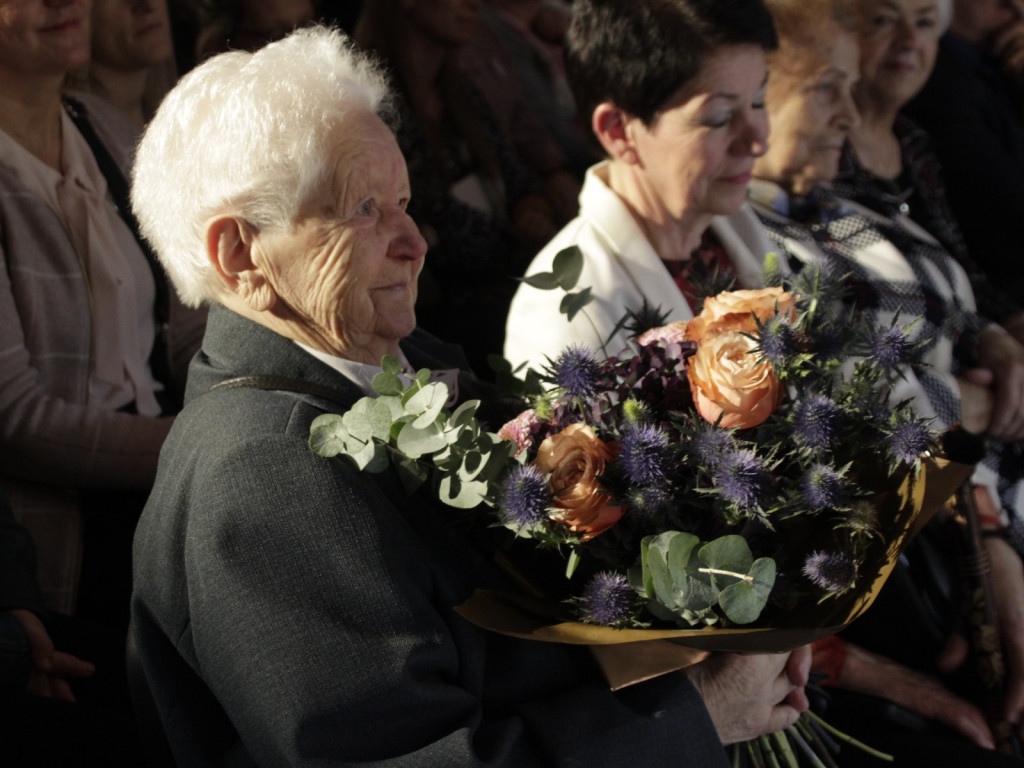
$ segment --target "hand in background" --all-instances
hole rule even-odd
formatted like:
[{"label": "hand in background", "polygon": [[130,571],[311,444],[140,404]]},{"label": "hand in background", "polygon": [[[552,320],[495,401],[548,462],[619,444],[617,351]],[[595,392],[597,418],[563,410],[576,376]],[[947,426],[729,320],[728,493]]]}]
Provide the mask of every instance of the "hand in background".
[{"label": "hand in background", "polygon": [[994,748],[993,737],[983,714],[977,707],[954,694],[936,679],[852,644],[847,644],[845,660],[837,684],[840,688],[881,698],[899,705],[926,718],[940,722],[952,728],[977,745],[990,749]]},{"label": "hand in background", "polygon": [[992,415],[986,431],[991,437],[1008,442],[1024,438],[1024,348],[1007,333],[998,328],[988,328],[980,335],[978,358],[976,367],[966,372],[964,377],[971,383],[990,388],[993,396]]},{"label": "hand in background", "polygon": [[804,688],[808,679],[810,663],[810,647],[805,645],[789,654],[742,655],[725,653],[715,653],[704,661],[688,668],[684,671],[700,692],[721,741],[725,745],[751,739],[761,735],[785,729],[795,723],[800,713],[809,708]]},{"label": "hand in background", "polygon": [[1004,717],[1017,727],[1018,733],[1024,738],[1024,662],[1024,567],[1019,556],[1009,543],[997,536],[984,539],[991,563],[992,584],[995,601],[995,608],[1007,671],[1004,701]]},{"label": "hand in background", "polygon": [[94,665],[69,654],[55,650],[51,639],[41,621],[33,612],[23,609],[12,609],[11,613],[24,629],[27,635],[32,666],[27,690],[29,694],[71,702],[76,701],[68,681],[69,679],[87,677],[93,674],[95,670]]}]

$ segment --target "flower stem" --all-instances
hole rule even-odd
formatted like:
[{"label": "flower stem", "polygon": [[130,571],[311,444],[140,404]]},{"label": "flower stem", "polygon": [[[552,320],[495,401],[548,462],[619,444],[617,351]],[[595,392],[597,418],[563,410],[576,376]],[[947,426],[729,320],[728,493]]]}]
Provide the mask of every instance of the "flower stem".
[{"label": "flower stem", "polygon": [[708,568],[700,568],[696,570],[700,573],[730,576],[750,584],[754,583],[755,579],[748,575],[722,569]]},{"label": "flower stem", "polygon": [[893,756],[870,747],[845,733],[840,731],[823,720],[809,709],[806,714],[833,735],[839,739],[856,747],[881,760],[888,762],[894,762]]}]

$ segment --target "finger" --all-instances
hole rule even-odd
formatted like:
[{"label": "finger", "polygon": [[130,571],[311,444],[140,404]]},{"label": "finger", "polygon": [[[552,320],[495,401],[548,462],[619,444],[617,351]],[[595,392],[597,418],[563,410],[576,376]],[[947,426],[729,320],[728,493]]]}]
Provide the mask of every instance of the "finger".
[{"label": "finger", "polygon": [[76,699],[68,682],[62,678],[54,677],[50,679],[51,698],[67,702],[74,703]]},{"label": "finger", "polygon": [[791,653],[786,665],[786,669],[791,683],[796,686],[803,687],[808,683],[812,658],[812,650],[810,645],[806,645],[796,649]]},{"label": "finger", "polygon": [[80,659],[76,656],[58,651],[54,655],[51,676],[63,678],[81,678],[91,676],[95,671],[95,666],[90,662]]},{"label": "finger", "polygon": [[979,710],[965,702],[960,702],[961,706],[939,713],[937,719],[956,730],[969,740],[981,747],[988,749],[994,749],[995,745],[991,731],[985,719]]},{"label": "finger", "polygon": [[15,609],[11,611],[25,631],[30,650],[30,656],[35,669],[44,673],[48,672],[52,667],[52,659],[54,651],[53,643],[41,621],[35,613],[22,609]]},{"label": "finger", "polygon": [[783,730],[792,726],[796,723],[800,715],[800,711],[787,704],[783,703],[774,707],[769,716],[767,724],[763,731],[764,734],[771,733]]},{"label": "finger", "polygon": [[953,634],[947,640],[946,644],[935,661],[940,671],[947,674],[952,672],[958,668],[966,661],[969,651],[969,646],[965,638],[961,635],[957,634]]}]

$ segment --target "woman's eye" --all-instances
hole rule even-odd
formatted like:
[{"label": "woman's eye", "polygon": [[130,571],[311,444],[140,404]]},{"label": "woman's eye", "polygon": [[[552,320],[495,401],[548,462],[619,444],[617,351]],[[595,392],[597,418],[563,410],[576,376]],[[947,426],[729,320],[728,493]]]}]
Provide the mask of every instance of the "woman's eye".
[{"label": "woman's eye", "polygon": [[368,216],[372,214],[374,209],[374,204],[373,200],[367,200],[358,206],[356,210],[356,214],[362,216]]},{"label": "woman's eye", "polygon": [[719,128],[724,127],[729,124],[731,117],[730,115],[711,115],[704,118],[703,123],[704,126],[712,128]]}]

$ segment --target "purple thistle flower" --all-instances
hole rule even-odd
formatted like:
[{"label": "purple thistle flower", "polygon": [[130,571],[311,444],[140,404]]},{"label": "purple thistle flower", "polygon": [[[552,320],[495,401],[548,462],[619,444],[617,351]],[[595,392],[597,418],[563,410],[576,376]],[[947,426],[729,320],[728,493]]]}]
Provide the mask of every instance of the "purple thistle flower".
[{"label": "purple thistle flower", "polygon": [[639,519],[652,516],[669,507],[673,499],[667,488],[659,485],[654,485],[643,487],[635,487],[628,490],[625,500],[631,513],[637,513]]},{"label": "purple thistle flower", "polygon": [[584,620],[604,625],[613,626],[620,624],[629,618],[633,599],[633,593],[624,575],[610,571],[603,571],[596,574],[587,585],[578,601],[581,616]]},{"label": "purple thistle flower", "polygon": [[891,370],[906,361],[908,343],[907,338],[903,330],[895,326],[890,326],[878,330],[872,339],[870,345],[870,353],[877,363],[887,370]]},{"label": "purple thistle flower", "polygon": [[668,455],[668,440],[664,432],[651,425],[629,424],[622,433],[618,463],[627,479],[631,484],[643,486],[664,481]]},{"label": "purple thistle flower", "polygon": [[804,498],[811,510],[817,510],[837,507],[844,502],[843,479],[830,465],[816,464],[804,473],[802,480],[802,489]]},{"label": "purple thistle flower", "polygon": [[897,461],[909,464],[917,460],[927,448],[931,434],[925,423],[917,419],[913,419],[899,424],[889,432],[887,442],[890,455]]},{"label": "purple thistle flower", "polygon": [[825,395],[812,395],[798,404],[794,412],[793,423],[796,438],[802,445],[817,449],[826,449],[831,445],[839,429],[842,416],[841,408]]},{"label": "purple thistle flower", "polygon": [[762,352],[769,361],[774,364],[780,364],[792,356],[796,350],[796,333],[791,323],[784,316],[775,315],[764,322],[760,332],[759,343]]},{"label": "purple thistle flower", "polygon": [[600,368],[599,364],[589,349],[580,345],[572,345],[563,350],[555,359],[550,368],[551,376],[558,387],[562,388],[568,395],[576,397],[585,397],[594,393],[597,379]]},{"label": "purple thistle flower", "polygon": [[724,456],[715,471],[714,482],[723,497],[743,510],[756,507],[767,484],[767,473],[761,459],[749,450],[744,449],[734,451]]},{"label": "purple thistle flower", "polygon": [[499,512],[504,524],[518,531],[531,527],[547,518],[547,510],[551,499],[545,479],[540,471],[531,465],[518,465],[512,469],[502,485],[498,501]]},{"label": "purple thistle flower", "polygon": [[832,594],[841,594],[852,588],[857,575],[857,565],[846,553],[834,553],[818,551],[811,554],[805,561],[802,572],[810,581],[820,588]]},{"label": "purple thistle flower", "polygon": [[731,451],[733,447],[733,442],[730,433],[718,427],[712,427],[705,429],[701,429],[694,439],[692,445],[692,450],[698,461],[712,469],[718,465],[724,455]]}]

